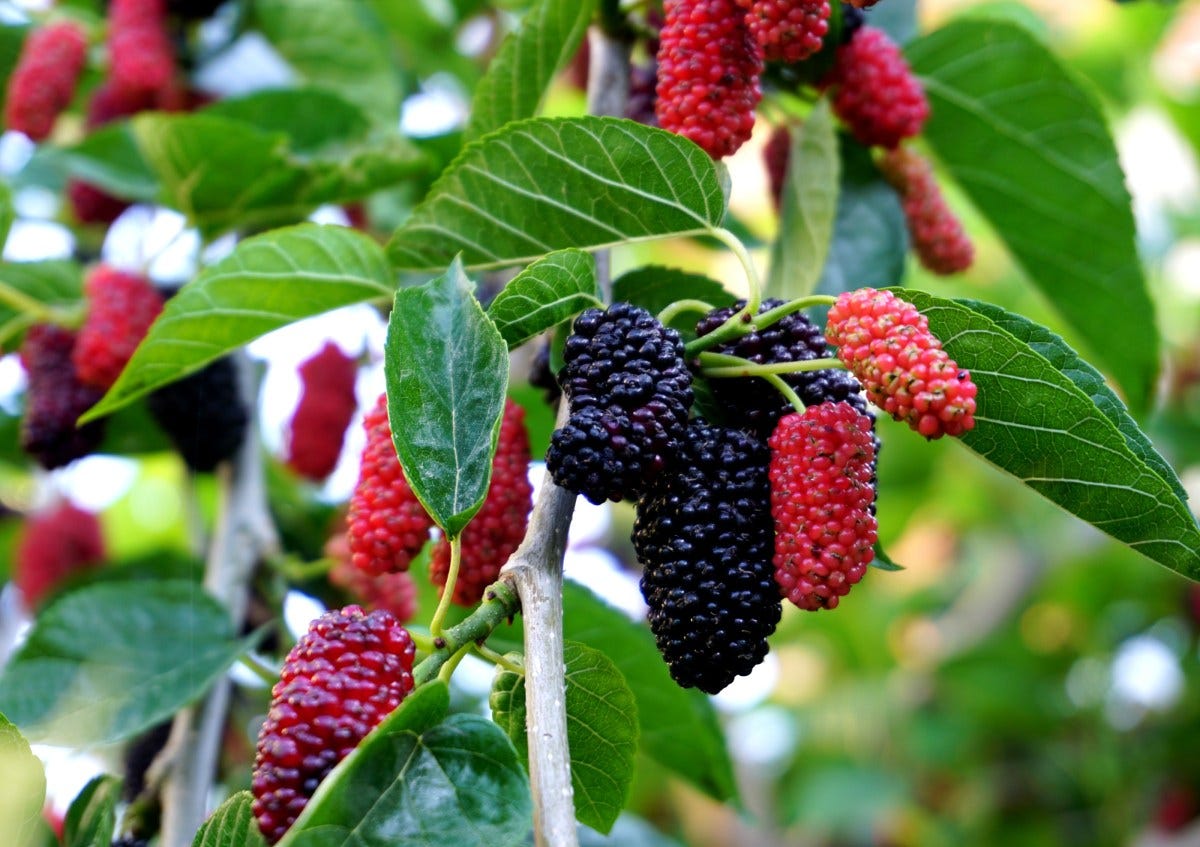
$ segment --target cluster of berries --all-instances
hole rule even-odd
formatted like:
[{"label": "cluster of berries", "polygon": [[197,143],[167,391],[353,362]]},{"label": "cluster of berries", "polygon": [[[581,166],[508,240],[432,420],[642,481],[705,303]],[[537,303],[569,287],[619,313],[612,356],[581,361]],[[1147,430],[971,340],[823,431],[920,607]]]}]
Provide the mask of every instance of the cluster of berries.
[{"label": "cluster of berries", "polygon": [[[699,358],[686,363],[679,335],[627,302],[582,314],[566,346],[560,380],[572,411],[567,424],[554,434],[546,463],[557,484],[597,502],[625,497],[637,500],[632,542],[644,570],[641,585],[655,639],[677,683],[714,693],[761,662],[780,616],[782,596],[804,610],[832,609],[862,576],[874,556],[877,528],[874,512],[877,442],[862,390],[883,409],[928,437],[967,432],[973,425],[975,388],[966,371],[958,371],[915,308],[890,294],[866,289],[840,297],[824,331],[778,300],[763,303],[757,317],[771,312],[768,325],[758,326],[740,303],[708,313],[696,326],[698,343],[719,330],[721,340],[710,349],[752,367],[829,360],[828,367],[776,374],[806,408],[797,413],[772,381],[760,377],[711,379],[712,396],[722,422],[686,418],[691,392],[683,373],[704,370]],[[953,384],[941,378],[953,370]]]}]

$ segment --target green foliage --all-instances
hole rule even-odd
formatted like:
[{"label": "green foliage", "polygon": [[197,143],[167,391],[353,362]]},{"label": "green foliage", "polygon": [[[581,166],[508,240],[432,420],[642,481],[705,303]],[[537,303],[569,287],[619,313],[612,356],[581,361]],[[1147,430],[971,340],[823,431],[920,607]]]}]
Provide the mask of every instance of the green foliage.
[{"label": "green foliage", "polygon": [[101,775],[91,780],[73,801],[66,815],[64,831],[64,847],[110,847],[116,826],[116,808],[121,796],[121,781],[114,777]]},{"label": "green foliage", "polygon": [[4,715],[0,715],[0,770],[5,774],[5,790],[0,793],[0,842],[18,847],[40,847],[44,842],[41,837],[44,826],[41,816],[45,794],[46,782],[41,762],[34,756],[28,743],[17,728]]},{"label": "green foliage", "polygon": [[552,253],[530,265],[510,281],[489,306],[488,314],[510,348],[514,348],[589,307],[602,305],[596,280],[594,260],[590,254],[573,248]]},{"label": "green foliage", "polygon": [[[64,260],[47,260],[35,262],[0,262],[0,284],[49,309],[67,309],[77,305],[82,297],[82,274],[80,266],[75,262]],[[24,316],[23,323],[33,323],[26,313],[19,313],[10,299],[0,297],[0,326],[8,326]],[[7,350],[15,349],[20,336],[13,334],[0,339],[0,349]]]},{"label": "green foliage", "polygon": [[147,202],[156,200],[160,192],[159,179],[142,156],[131,125],[128,121],[119,121],[96,130],[76,144],[61,151],[67,172],[124,199]]},{"label": "green foliage", "polygon": [[192,847],[266,847],[266,842],[261,833],[252,812],[253,797],[249,791],[242,791],[233,795],[222,804],[202,826],[194,839]]}]

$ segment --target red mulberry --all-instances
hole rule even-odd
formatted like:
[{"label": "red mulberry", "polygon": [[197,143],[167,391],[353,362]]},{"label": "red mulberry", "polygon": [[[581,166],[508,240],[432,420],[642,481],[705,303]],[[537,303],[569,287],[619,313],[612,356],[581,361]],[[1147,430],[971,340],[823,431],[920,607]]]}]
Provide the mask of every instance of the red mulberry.
[{"label": "red mulberry", "polygon": [[111,0],[108,15],[109,32],[108,41],[110,68],[109,79],[115,87],[132,96],[142,93],[158,93],[165,90],[171,85],[175,69],[173,47],[166,27],[167,13],[165,0]]},{"label": "red mulberry", "polygon": [[381,394],[375,406],[363,418],[368,440],[363,451],[359,478],[350,502],[347,521],[351,560],[356,567],[372,575],[407,570],[412,559],[425,545],[432,522],[406,480],[392,440],[385,395]]},{"label": "red mulberry", "polygon": [[72,353],[76,340],[75,334],[62,327],[42,324],[31,327],[21,347],[20,358],[28,376],[26,407],[21,429],[21,447],[47,469],[55,469],[93,452],[102,440],[105,421],[95,421],[80,427],[75,426],[77,419],[100,399],[104,392],[79,382],[72,360]]},{"label": "red mulberry", "polygon": [[[463,532],[461,559],[452,600],[460,605],[469,606],[479,601],[488,585],[495,581],[501,568],[519,545],[524,537],[532,502],[532,489],[528,479],[530,456],[529,438],[524,425],[524,410],[510,399],[506,404],[492,469],[492,477],[484,503]],[[435,585],[444,587],[449,571],[451,546],[443,538],[433,547],[430,576]]]},{"label": "red mulberry", "polygon": [[923,90],[897,46],[882,30],[864,25],[856,31],[848,43],[838,48],[833,69],[822,84],[834,88],[833,110],[847,124],[855,138],[864,145],[895,148],[903,138],[919,135],[929,114],[929,106]]},{"label": "red mulberry", "polygon": [[58,116],[71,102],[86,60],[87,39],[82,29],[73,23],[59,22],[33,31],[25,41],[20,56],[8,82],[5,120],[8,129],[22,132],[34,141],[42,141],[50,135]]},{"label": "red mulberry", "polygon": [[873,471],[875,452],[871,420],[848,404],[840,402],[809,406],[803,415],[793,413],[781,419],[769,442],[771,450],[770,476],[771,510],[775,525],[774,548],[775,579],[783,595],[800,608],[811,611],[836,608],[840,598],[861,580],[874,555],[877,527],[872,511],[874,500]]},{"label": "red mulberry", "polygon": [[335,556],[337,560],[329,575],[330,582],[345,591],[369,610],[382,609],[389,612],[401,623],[412,620],[416,615],[418,603],[416,584],[411,574],[404,572],[387,573],[376,576],[371,575],[353,566],[351,562],[346,535],[340,534],[335,542],[326,545],[326,553],[331,555],[333,546],[341,548]]},{"label": "red mulberry", "polygon": [[321,481],[333,471],[341,452],[346,430],[356,409],[355,382],[358,368],[355,360],[344,353],[333,342],[327,342],[319,352],[300,365],[299,372],[302,384],[301,397],[288,429],[287,464],[299,474],[314,481]]},{"label": "red mulberry", "polygon": [[973,247],[960,222],[946,203],[928,161],[919,154],[906,148],[898,148],[886,153],[880,160],[880,167],[884,175],[900,195],[912,245],[922,265],[929,270],[940,275],[948,275],[966,270],[971,265],[974,255]]},{"label": "red mulberry", "polygon": [[105,547],[100,525],[95,515],[64,501],[57,506],[32,516],[26,521],[16,549],[14,581],[27,607],[33,609],[65,579],[82,570],[98,566],[105,557]]},{"label": "red mulberry", "polygon": [[829,0],[736,0],[746,12],[746,24],[763,50],[765,60],[795,63],[804,60],[820,50],[828,30],[831,11]]},{"label": "red mulberry", "polygon": [[253,809],[259,828],[269,843],[277,842],[299,815],[323,778],[414,689],[412,671],[415,649],[411,636],[390,613],[380,610],[367,614],[354,605],[328,612],[316,619],[286,658],[279,681],[273,688],[270,710],[258,738],[252,783]]},{"label": "red mulberry", "polygon": [[754,111],[761,97],[760,78],[763,68],[762,48],[747,27],[742,11],[733,0],[664,0],[665,19],[657,55],[658,73],[656,112],[661,127],[689,138],[716,160],[732,154],[750,137],[754,123]]},{"label": "red mulberry", "polygon": [[787,125],[781,124],[773,129],[763,150],[763,161],[768,179],[769,188],[774,207],[777,212],[781,210],[783,194],[790,156],[791,142],[791,133]]},{"label": "red mulberry", "polygon": [[88,311],[71,356],[78,376],[83,383],[105,391],[113,385],[162,309],[163,297],[150,281],[141,275],[121,271],[100,264],[91,270],[85,283]]},{"label": "red mulberry", "polygon": [[927,319],[912,305],[888,292],[866,288],[842,294],[829,312],[826,334],[829,343],[837,347],[837,355],[863,384],[870,400],[897,420],[902,421],[927,438],[937,438],[945,434],[958,436],[973,428],[976,390],[968,371],[960,369],[941,347],[941,342],[929,331]]}]

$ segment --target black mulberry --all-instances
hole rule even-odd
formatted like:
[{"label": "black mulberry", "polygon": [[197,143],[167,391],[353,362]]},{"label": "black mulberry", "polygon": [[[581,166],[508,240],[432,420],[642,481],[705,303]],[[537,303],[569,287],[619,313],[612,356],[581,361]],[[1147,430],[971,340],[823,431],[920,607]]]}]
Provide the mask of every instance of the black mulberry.
[{"label": "black mulberry", "polygon": [[55,469],[91,453],[99,446],[104,434],[105,423],[102,419],[77,428],[76,419],[103,397],[103,391],[83,384],[77,376],[71,359],[77,336],[72,331],[55,325],[41,324],[29,328],[20,351],[20,358],[29,378],[25,412],[21,427],[21,448],[47,470]]},{"label": "black mulberry", "polygon": [[153,417],[167,434],[190,469],[202,472],[212,471],[219,463],[233,456],[242,442],[249,420],[248,411],[240,393],[236,369],[233,360],[227,357],[215,361],[194,374],[158,389],[148,397],[147,406]]}]

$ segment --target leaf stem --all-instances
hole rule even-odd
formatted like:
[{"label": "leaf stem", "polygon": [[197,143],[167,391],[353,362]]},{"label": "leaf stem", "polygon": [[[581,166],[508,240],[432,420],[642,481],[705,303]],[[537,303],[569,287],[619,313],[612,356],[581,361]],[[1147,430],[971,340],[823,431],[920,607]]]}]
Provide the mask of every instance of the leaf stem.
[{"label": "leaf stem", "polygon": [[746,310],[750,315],[756,313],[761,302],[762,285],[761,280],[754,262],[743,242],[736,235],[724,228],[713,228],[710,233],[715,238],[723,243],[736,255],[743,267],[748,282],[748,292]]},{"label": "leaf stem", "polygon": [[708,303],[697,299],[683,299],[670,304],[657,314],[657,320],[662,324],[666,325],[677,316],[689,311],[704,313],[711,312],[715,307]]},{"label": "leaf stem", "polygon": [[514,616],[521,609],[517,593],[509,580],[503,579],[486,589],[484,601],[472,614],[433,640],[434,651],[414,668],[413,674],[415,682],[419,685],[434,679],[442,668],[463,646],[483,641],[502,623]]},{"label": "leaf stem", "polygon": [[480,658],[491,662],[504,669],[523,676],[524,674],[524,667],[496,651],[482,644],[476,644],[472,649]]},{"label": "leaf stem", "polygon": [[806,308],[824,305],[833,305],[837,299],[829,295],[811,295],[788,302],[757,315],[752,314],[749,302],[713,332],[695,339],[685,346],[685,355],[690,358],[721,343],[735,339],[771,325],[788,315]]},{"label": "leaf stem", "polygon": [[238,656],[239,662],[250,671],[270,688],[280,680],[280,669],[272,667],[251,651],[247,651]]},{"label": "leaf stem", "polygon": [[461,534],[460,536],[449,539],[450,557],[448,572],[439,601],[430,625],[431,633],[436,640],[442,635],[442,629],[451,604],[461,564]]},{"label": "leaf stem", "polygon": [[471,644],[466,644],[459,648],[441,668],[438,674],[438,679],[448,685],[453,674],[457,667],[465,656],[471,651]]},{"label": "leaf stem", "polygon": [[810,372],[830,369],[845,370],[845,365],[839,359],[831,357],[792,362],[784,362],[761,364],[734,356],[704,351],[699,357],[703,374],[708,377],[719,378],[744,377]]}]

